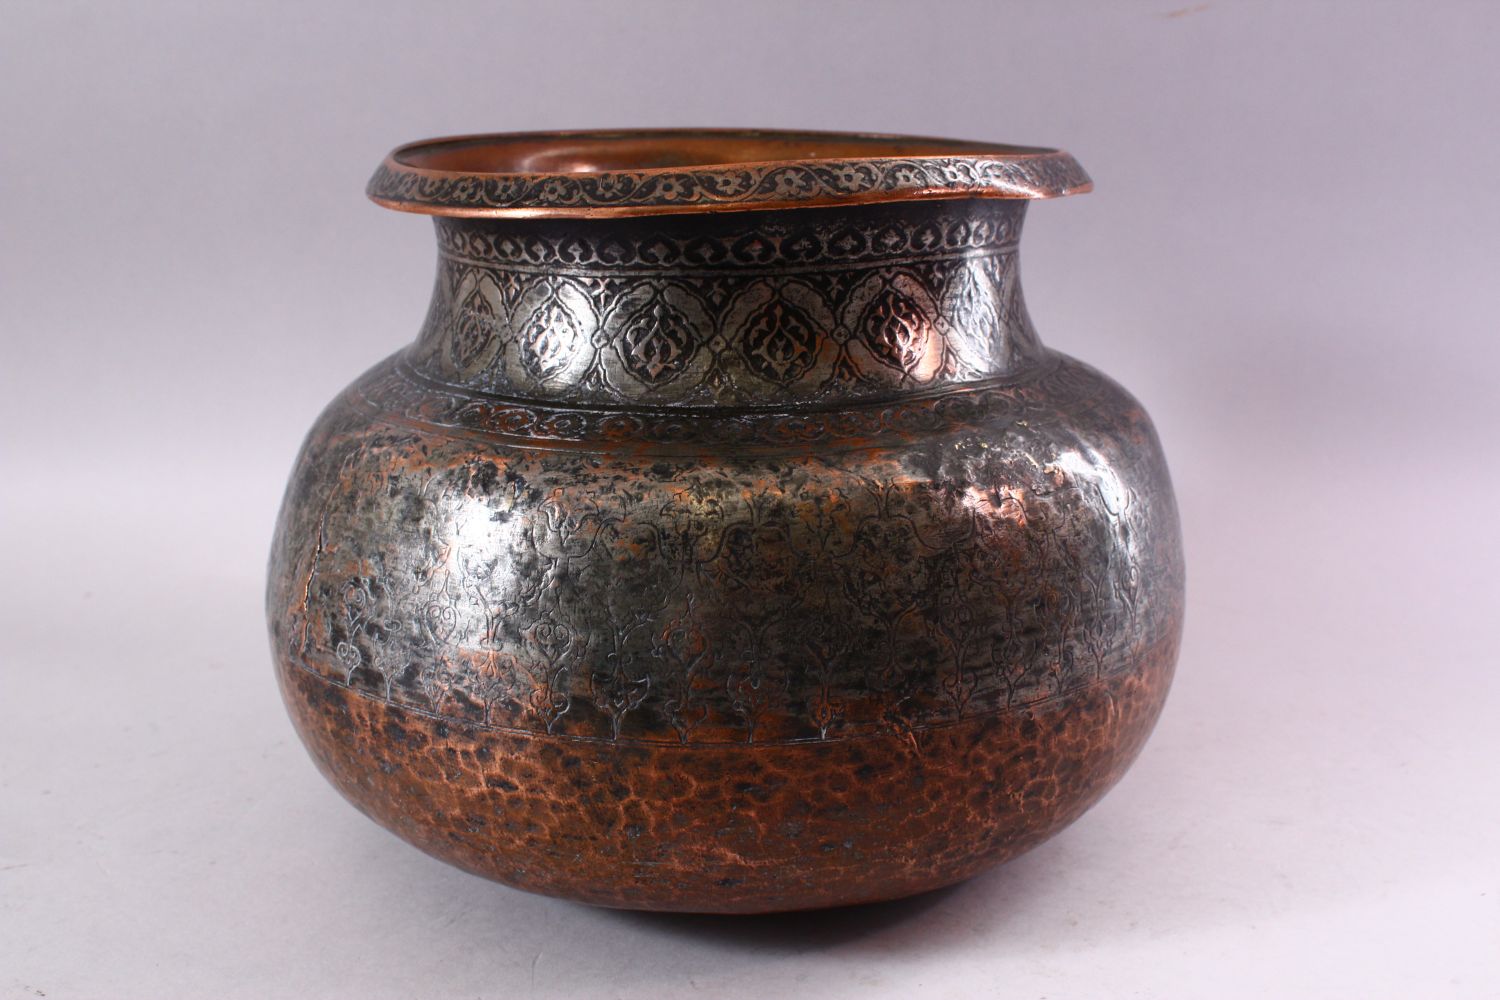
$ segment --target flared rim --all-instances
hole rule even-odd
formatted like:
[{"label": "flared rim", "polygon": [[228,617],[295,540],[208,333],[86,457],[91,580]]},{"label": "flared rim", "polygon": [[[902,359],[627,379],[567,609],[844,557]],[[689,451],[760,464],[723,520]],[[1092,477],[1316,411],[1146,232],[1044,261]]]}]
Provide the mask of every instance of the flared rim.
[{"label": "flared rim", "polygon": [[500,133],[421,140],[395,148],[368,182],[367,195],[378,204],[397,210],[450,217],[599,217],[756,210],[930,199],[977,198],[1032,199],[1057,197],[1091,190],[1092,181],[1070,154],[1054,149],[916,136],[834,132],[713,129],[652,129]]}]

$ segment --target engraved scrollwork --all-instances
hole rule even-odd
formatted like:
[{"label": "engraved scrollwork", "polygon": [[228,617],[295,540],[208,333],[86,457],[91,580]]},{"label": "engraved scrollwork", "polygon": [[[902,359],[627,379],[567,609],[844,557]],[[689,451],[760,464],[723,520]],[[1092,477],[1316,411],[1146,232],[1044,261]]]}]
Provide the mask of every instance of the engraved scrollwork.
[{"label": "engraved scrollwork", "polygon": [[895,196],[940,190],[952,195],[1032,197],[1086,189],[1090,179],[1067,153],[1044,151],[1009,157],[921,157],[841,160],[642,171],[604,171],[595,173],[434,175],[414,172],[388,160],[369,181],[367,193],[378,201],[437,209],[555,209],[668,208],[695,205],[719,207],[814,202],[885,194]]},{"label": "engraved scrollwork", "polygon": [[752,226],[730,222],[718,230],[675,231],[665,220],[649,230],[607,230],[586,239],[573,229],[537,222],[527,231],[493,230],[465,220],[440,220],[442,288],[419,345],[409,356],[413,366],[435,377],[505,395],[528,397],[565,395],[574,402],[623,403],[660,401],[705,406],[871,397],[943,378],[985,379],[1018,367],[1033,336],[1012,296],[1013,251],[1023,212],[1018,202],[916,214],[903,209],[885,209],[836,222],[800,219]]}]

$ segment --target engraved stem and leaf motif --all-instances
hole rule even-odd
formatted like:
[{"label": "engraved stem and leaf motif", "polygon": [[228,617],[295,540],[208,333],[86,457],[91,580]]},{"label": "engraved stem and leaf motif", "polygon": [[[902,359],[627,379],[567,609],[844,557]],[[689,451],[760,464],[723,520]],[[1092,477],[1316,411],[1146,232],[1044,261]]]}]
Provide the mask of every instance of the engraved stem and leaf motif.
[{"label": "engraved stem and leaf motif", "polygon": [[627,318],[622,326],[618,350],[625,371],[645,385],[653,387],[670,381],[681,373],[696,352],[697,340],[688,320],[681,311],[668,302],[664,294],[657,292],[636,312]]},{"label": "engraved stem and leaf motif", "polygon": [[779,299],[773,299],[748,319],[743,331],[743,352],[747,364],[756,375],[779,385],[787,385],[798,380],[814,363],[823,336],[810,318],[793,304]]}]

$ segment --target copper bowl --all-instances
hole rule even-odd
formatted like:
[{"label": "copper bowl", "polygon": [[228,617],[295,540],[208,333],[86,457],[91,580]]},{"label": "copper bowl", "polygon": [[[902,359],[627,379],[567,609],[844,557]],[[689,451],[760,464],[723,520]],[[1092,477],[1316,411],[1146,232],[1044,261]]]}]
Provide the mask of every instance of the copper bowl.
[{"label": "copper bowl", "polygon": [[368,191],[381,205],[435,216],[440,260],[431,306],[416,341],[360,378],[318,418],[292,474],[274,541],[267,608],[279,680],[296,728],[325,775],[364,813],[433,855],[513,886],[607,906],[759,913],[886,899],[954,883],[1031,847],[1079,816],[1118,779],[1145,741],[1165,698],[1179,643],[1183,580],[1176,511],[1159,443],[1141,406],[1101,373],[1039,344],[1017,278],[1017,242],[1028,200],[1087,190],[1089,178],[1065,152],[914,137],[694,130],[477,136],[404,145],[382,164]]}]

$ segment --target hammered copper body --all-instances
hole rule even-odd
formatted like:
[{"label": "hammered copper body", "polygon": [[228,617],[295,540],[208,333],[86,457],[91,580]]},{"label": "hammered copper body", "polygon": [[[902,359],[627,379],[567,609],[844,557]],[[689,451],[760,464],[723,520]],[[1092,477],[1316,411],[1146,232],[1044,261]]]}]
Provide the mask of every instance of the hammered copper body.
[{"label": "hammered copper body", "polygon": [[1158,441],[1141,406],[1097,370],[1041,347],[1022,303],[1015,254],[1027,200],[1085,190],[1089,180],[1066,153],[939,140],[795,133],[640,132],[494,136],[420,143],[395,151],[370,183],[375,201],[436,217],[440,264],[430,309],[416,343],[368,371],[318,418],[293,472],[274,541],[267,607],[280,682],[295,725],[324,774],[365,813],[429,853],[509,885],[615,907],[728,912],[787,910],[892,898],[956,882],[1033,846],[1081,814],[1116,781],[1145,741],[1166,695],[1181,630],[1182,573],[1176,512]]}]

